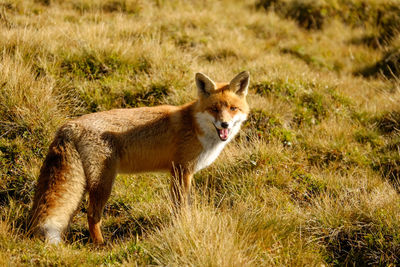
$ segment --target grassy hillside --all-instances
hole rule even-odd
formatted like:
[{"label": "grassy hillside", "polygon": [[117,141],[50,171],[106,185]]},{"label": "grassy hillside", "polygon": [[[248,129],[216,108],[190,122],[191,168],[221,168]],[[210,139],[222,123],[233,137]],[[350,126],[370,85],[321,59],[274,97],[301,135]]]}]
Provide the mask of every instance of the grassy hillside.
[{"label": "grassy hillside", "polygon": [[[0,265],[88,265],[249,266],[379,265],[391,266],[400,265],[400,36],[400,14],[398,1],[380,0],[258,0],[254,1],[74,0],[0,0]],[[201,71],[220,81],[228,80],[241,70],[249,70],[252,76],[249,100],[252,112],[240,134],[213,165],[195,175],[192,211],[177,218],[172,216],[168,193],[169,180],[166,174],[121,175],[117,177],[111,198],[106,207],[103,224],[106,246],[98,248],[90,243],[86,220],[86,200],[80,206],[65,237],[65,244],[54,247],[28,237],[25,227],[35,184],[40,167],[56,129],[69,119],[83,114],[120,107],[154,106],[163,103],[179,105],[196,98],[194,73]]]}]

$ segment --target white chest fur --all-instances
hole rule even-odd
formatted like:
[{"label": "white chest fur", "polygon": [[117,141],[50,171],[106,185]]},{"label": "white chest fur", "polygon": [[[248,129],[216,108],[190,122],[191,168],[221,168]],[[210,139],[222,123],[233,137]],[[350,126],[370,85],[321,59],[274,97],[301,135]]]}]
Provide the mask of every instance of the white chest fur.
[{"label": "white chest fur", "polygon": [[207,139],[207,136],[201,136],[203,137],[199,137],[199,139],[203,146],[203,150],[199,156],[197,162],[195,169],[195,172],[197,172],[208,166],[214,162],[221,152],[225,146],[227,142],[222,142],[218,140],[212,139]]}]

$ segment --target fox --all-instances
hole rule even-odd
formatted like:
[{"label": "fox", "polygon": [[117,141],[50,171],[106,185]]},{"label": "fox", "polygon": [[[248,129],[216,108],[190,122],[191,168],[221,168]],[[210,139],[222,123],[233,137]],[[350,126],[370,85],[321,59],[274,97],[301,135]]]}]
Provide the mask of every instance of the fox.
[{"label": "fox", "polygon": [[201,72],[195,74],[195,82],[198,93],[198,99],[181,106],[164,105],[148,107],[117,109],[87,114],[69,121],[59,128],[50,146],[40,171],[30,213],[30,230],[36,235],[40,235],[47,243],[54,244],[62,243],[62,237],[85,194],[88,193],[88,204],[87,215],[90,237],[94,244],[104,244],[101,229],[101,217],[106,203],[110,196],[114,181],[118,173],[135,173],[161,171],[170,172],[171,176],[170,190],[173,206],[178,207],[188,205],[190,188],[193,175],[213,163],[226,145],[235,137],[249,113],[249,107],[246,100],[250,79],[250,72],[244,71],[234,77],[230,82],[217,83]]}]

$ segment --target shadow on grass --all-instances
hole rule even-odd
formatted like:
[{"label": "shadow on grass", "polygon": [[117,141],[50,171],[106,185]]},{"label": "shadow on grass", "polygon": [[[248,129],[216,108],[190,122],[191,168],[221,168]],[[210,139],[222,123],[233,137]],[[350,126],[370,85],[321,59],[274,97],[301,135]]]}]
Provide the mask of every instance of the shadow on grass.
[{"label": "shadow on grass", "polygon": [[[119,216],[121,217],[109,218],[112,222],[105,223],[102,227],[102,233],[104,238],[105,244],[109,244],[115,241],[126,241],[136,239],[143,236],[148,233],[160,228],[163,224],[161,219],[156,216],[143,216],[133,217]],[[89,230],[87,224],[83,225],[72,225],[68,230],[65,235],[65,242],[70,244],[77,243],[82,245],[86,245],[92,243],[90,236]]]},{"label": "shadow on grass", "polygon": [[105,227],[104,230],[111,234],[111,239],[113,240],[117,239],[122,240],[139,236],[139,237],[153,230],[158,229],[162,226],[162,221],[159,217],[155,216],[139,216],[139,217],[127,219],[123,218],[123,221],[117,221],[112,224]]},{"label": "shadow on grass", "polygon": [[340,230],[332,236],[324,240],[327,253],[326,261],[334,266],[397,266],[400,262],[400,247],[398,241],[399,236],[394,235],[388,230],[384,228],[380,229],[371,223],[369,223],[362,226],[359,226],[349,230]]},{"label": "shadow on grass", "polygon": [[400,47],[385,54],[382,59],[375,63],[374,65],[368,66],[360,70],[355,72],[356,75],[361,75],[365,77],[377,77],[380,75],[382,75],[388,79],[397,79],[400,75]]}]

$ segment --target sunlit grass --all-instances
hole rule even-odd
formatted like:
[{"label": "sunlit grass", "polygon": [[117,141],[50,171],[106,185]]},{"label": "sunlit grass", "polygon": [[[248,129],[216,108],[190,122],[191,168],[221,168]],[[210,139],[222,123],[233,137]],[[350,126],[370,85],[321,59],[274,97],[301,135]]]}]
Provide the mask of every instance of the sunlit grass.
[{"label": "sunlit grass", "polygon": [[[169,1],[115,0],[111,1],[3,0],[0,4],[0,265],[82,265],[245,266],[398,265],[400,252],[400,150],[399,41],[398,32],[392,31],[399,19],[392,1],[318,1],[311,6],[311,1]],[[69,119],[87,113],[111,109],[166,104],[180,105],[196,98],[194,73],[201,71],[218,81],[226,81],[243,69],[251,72],[249,102],[252,112],[239,135],[212,166],[194,176],[191,209],[175,216],[170,203],[168,174],[119,175],[104,213],[103,230],[106,242],[105,247],[96,247],[90,242],[86,219],[86,198],[81,204],[60,246],[50,246],[26,233],[27,217],[38,172],[56,129]]]}]

